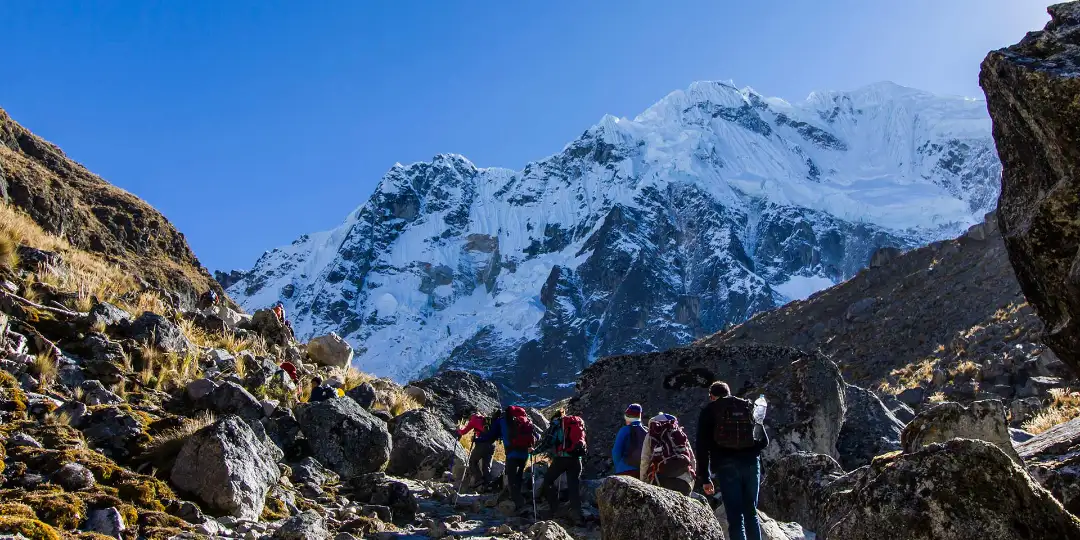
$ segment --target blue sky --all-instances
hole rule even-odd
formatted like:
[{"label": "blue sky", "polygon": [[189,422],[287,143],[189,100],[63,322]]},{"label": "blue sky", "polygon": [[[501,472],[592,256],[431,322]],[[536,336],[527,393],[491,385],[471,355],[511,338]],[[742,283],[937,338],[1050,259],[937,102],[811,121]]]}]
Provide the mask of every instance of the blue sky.
[{"label": "blue sky", "polygon": [[0,2],[0,43],[5,51],[0,90],[0,107],[106,179],[150,201],[184,232],[203,263],[211,269],[248,268],[263,251],[289,242],[301,234],[331,228],[365,200],[390,165],[429,159],[439,152],[461,153],[478,165],[516,168],[555,152],[606,113],[632,117],[669,92],[697,80],[731,79],[766,94],[797,101],[814,89],[846,90],[883,79],[941,93],[982,96],[977,83],[978,65],[989,49],[1007,46],[1046,23],[1045,0],[915,0],[876,2],[863,0],[653,1],[323,1],[221,0],[50,2]]}]

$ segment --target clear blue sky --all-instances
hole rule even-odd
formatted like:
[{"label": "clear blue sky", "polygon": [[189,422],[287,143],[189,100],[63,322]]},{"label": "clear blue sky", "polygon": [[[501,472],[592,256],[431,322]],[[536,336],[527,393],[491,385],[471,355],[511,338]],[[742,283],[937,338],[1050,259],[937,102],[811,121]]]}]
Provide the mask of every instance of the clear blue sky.
[{"label": "clear blue sky", "polygon": [[910,0],[890,2],[860,0],[620,1],[272,1],[268,0],[82,1],[0,1],[0,45],[4,58],[0,78],[0,107],[103,177],[151,202],[184,232],[203,263],[211,269],[248,268],[262,252],[308,232],[332,228],[367,198],[392,163],[425,160],[440,152],[462,153],[479,165],[517,168],[557,151],[606,113],[631,117],[671,91],[697,80],[728,79],[794,101],[817,89],[846,90],[883,79],[942,93],[978,95],[977,66],[988,50],[1010,44],[1046,23],[1045,0]]}]

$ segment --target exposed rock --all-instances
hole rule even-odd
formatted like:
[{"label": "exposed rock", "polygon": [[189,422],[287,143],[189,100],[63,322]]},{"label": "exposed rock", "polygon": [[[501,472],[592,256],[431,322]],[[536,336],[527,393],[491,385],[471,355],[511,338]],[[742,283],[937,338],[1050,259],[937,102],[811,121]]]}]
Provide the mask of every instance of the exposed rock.
[{"label": "exposed rock", "polygon": [[290,340],[290,336],[288,330],[284,325],[277,317],[273,311],[269,309],[260,309],[253,314],[252,318],[248,323],[248,327],[253,331],[260,335],[269,343],[284,346],[288,344]]},{"label": "exposed rock", "polygon": [[290,460],[296,460],[308,453],[308,445],[299,423],[289,408],[278,408],[272,416],[263,420],[263,424],[267,434],[274,444],[283,451],[285,457]]},{"label": "exposed rock", "polygon": [[720,525],[707,506],[680,494],[627,477],[608,477],[601,484],[597,492],[601,527],[601,538],[607,540],[650,540],[713,539],[720,540],[724,538]]},{"label": "exposed rock", "polygon": [[122,516],[115,506],[103,509],[91,511],[88,516],[86,530],[115,538],[121,538],[123,532],[127,529]]},{"label": "exposed rock", "polygon": [[1018,453],[1027,465],[1027,469],[1033,478],[1049,491],[1074,515],[1080,514],[1080,419],[1075,419],[1056,426],[1021,443],[1016,446]]},{"label": "exposed rock", "polygon": [[[764,460],[771,461],[793,452],[806,452],[826,454],[835,458],[839,457],[836,446],[846,413],[844,383],[837,366],[831,360],[819,355],[811,355],[807,358],[796,360],[766,381],[764,388],[760,390],[769,400],[768,414],[765,424],[772,442],[762,454]],[[745,396],[752,399],[758,393],[756,389]]]},{"label": "exposed rock", "polygon": [[383,506],[390,509],[394,523],[400,525],[408,523],[414,520],[419,509],[419,503],[413,493],[405,483],[388,478],[384,473],[371,473],[354,477],[351,482],[354,496],[357,500],[376,506]]},{"label": "exposed rock", "polygon": [[132,318],[131,314],[124,310],[112,304],[105,302],[100,302],[91,307],[86,319],[86,327],[102,329],[120,326],[125,322],[129,322]]},{"label": "exposed rock", "polygon": [[351,399],[333,399],[301,406],[298,413],[300,426],[309,441],[312,455],[323,464],[346,479],[355,476],[381,470],[389,460],[392,446],[391,438],[385,422],[378,420]]},{"label": "exposed rock", "polygon": [[302,461],[291,466],[292,474],[289,478],[295,483],[311,483],[321,486],[329,482],[337,481],[338,475],[326,469],[317,461],[313,458],[309,457],[305,457]]},{"label": "exposed rock", "polygon": [[69,425],[77,429],[82,428],[88,409],[86,405],[77,401],[68,401],[54,411],[54,415],[58,418],[63,417],[67,419]]},{"label": "exposed rock", "polygon": [[223,349],[209,349],[204,355],[203,360],[208,366],[212,366],[217,372],[236,372],[237,366],[237,360],[235,356]]},{"label": "exposed rock", "polygon": [[900,434],[905,424],[897,419],[873,392],[853,385],[845,385],[845,403],[847,411],[837,444],[840,465],[847,471],[870,463],[871,459],[875,456],[900,449]]},{"label": "exposed rock", "polygon": [[831,484],[844,475],[844,471],[832,457],[826,455],[805,453],[800,452],[782,457],[770,466],[761,485],[759,496],[759,507],[781,521],[796,522],[812,530],[820,530],[825,518],[824,500]]},{"label": "exposed rock", "polygon": [[87,488],[92,487],[96,482],[92,472],[83,465],[76,463],[67,463],[60,468],[54,475],[53,480],[67,491],[76,491]]},{"label": "exposed rock", "polygon": [[444,472],[450,470],[452,463],[467,461],[467,455],[456,438],[447,431],[439,417],[424,408],[408,411],[395,418],[391,452],[387,474],[423,480],[441,479]]},{"label": "exposed rock", "polygon": [[828,528],[817,529],[830,540],[878,540],[886,530],[890,539],[900,540],[922,540],[930,538],[941,540],[1013,540],[1018,538],[1075,540],[1080,537],[1080,520],[1065,511],[1049,493],[1034,483],[1021,468],[999,449],[988,442],[968,439],[955,439],[944,443],[927,446],[914,453],[897,453],[875,460],[853,484],[851,488],[831,495],[837,511],[830,513]]},{"label": "exposed rock", "polygon": [[173,353],[184,353],[193,346],[179,327],[166,317],[152,312],[145,312],[124,328],[124,333],[129,337],[139,342],[148,344],[162,351]]},{"label": "exposed rock", "polygon": [[1020,459],[1012,444],[1002,402],[999,399],[973,402],[970,407],[950,402],[942,403],[919,414],[902,432],[901,442],[904,452],[911,453],[927,445],[957,438],[976,439],[986,441],[996,446],[1019,463]]},{"label": "exposed rock", "polygon": [[233,382],[226,381],[203,398],[199,403],[200,407],[209,409],[220,416],[234,414],[248,421],[257,420],[263,417],[263,411],[261,403],[243,387]]},{"label": "exposed rock", "polygon": [[869,264],[870,268],[875,268],[884,266],[901,254],[901,250],[894,247],[883,247],[876,250],[872,255]]},{"label": "exposed rock", "polygon": [[310,358],[318,365],[336,367],[348,367],[353,357],[353,350],[350,344],[332,331],[330,334],[312,338],[307,345],[307,352]]},{"label": "exposed rock", "polygon": [[[757,512],[762,540],[806,540],[806,535],[801,525],[797,523],[780,523],[759,509]],[[731,538],[726,512],[722,500],[716,499],[721,503],[714,510],[714,514],[720,524],[725,539]]]},{"label": "exposed rock", "polygon": [[423,406],[440,415],[448,429],[455,428],[458,420],[477,410],[489,414],[501,407],[499,392],[495,384],[469,372],[451,370],[440,373],[434,377],[410,383],[411,386],[424,390],[428,396]]},{"label": "exposed rock", "polygon": [[212,336],[220,336],[227,332],[231,329],[229,324],[223,319],[212,313],[208,313],[197,311],[190,311],[183,314],[184,319],[190,321],[195,327]]},{"label": "exposed rock", "polygon": [[99,407],[86,417],[82,431],[90,445],[101,450],[105,454],[115,459],[124,458],[138,454],[146,444],[150,442],[150,438],[145,432],[146,427],[142,422],[141,418],[125,405],[98,406]]},{"label": "exposed rock", "polygon": [[346,396],[350,397],[355,401],[363,408],[370,411],[377,399],[376,389],[369,382],[364,382],[350,390],[346,392]]},{"label": "exposed rock", "polygon": [[89,375],[106,384],[117,384],[122,380],[127,372],[126,363],[126,355],[122,347],[117,343],[110,341],[106,335],[98,333],[91,333],[81,341],[65,345],[64,351],[84,359],[84,368]]},{"label": "exposed rock", "polygon": [[278,481],[279,470],[267,449],[243,420],[235,416],[229,416],[196,432],[184,443],[171,472],[171,481],[177,488],[198,497],[210,510],[242,519],[257,520],[262,512],[267,492]]},{"label": "exposed rock", "polygon": [[285,521],[271,537],[275,540],[323,540],[330,537],[324,518],[314,511],[309,510]]},{"label": "exposed rock", "polygon": [[532,540],[573,540],[573,537],[555,521],[541,521],[532,525],[529,529],[529,538]]},{"label": "exposed rock", "polygon": [[915,407],[921,405],[924,401],[926,397],[926,392],[924,388],[918,387],[912,387],[902,391],[896,396],[899,401],[910,407]]},{"label": "exposed rock", "polygon": [[82,402],[88,406],[117,404],[122,403],[122,399],[114,393],[106,389],[99,380],[86,380],[79,387],[83,394]]},{"label": "exposed rock", "polygon": [[1048,7],[1051,18],[1044,31],[1030,33],[1014,46],[989,53],[982,65],[980,81],[993,122],[993,133],[1002,165],[1002,188],[998,205],[999,224],[1021,289],[1045,323],[1047,332],[1043,339],[1075,371],[1080,371],[1080,258],[1076,239],[1080,236],[1076,193],[1080,190],[1080,112],[1075,105],[1076,96],[1080,93],[1080,79],[1076,75],[1080,60],[1080,50],[1075,37],[1080,24],[1080,4],[1073,2]]},{"label": "exposed rock", "polygon": [[218,384],[213,380],[205,378],[192,380],[185,388],[185,392],[188,398],[194,402],[198,402],[213,392],[218,388]]}]

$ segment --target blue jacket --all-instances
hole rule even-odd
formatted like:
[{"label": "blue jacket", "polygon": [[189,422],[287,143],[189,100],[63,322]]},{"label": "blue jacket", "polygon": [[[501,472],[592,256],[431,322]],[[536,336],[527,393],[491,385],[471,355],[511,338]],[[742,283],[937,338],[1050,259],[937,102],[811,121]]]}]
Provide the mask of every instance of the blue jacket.
[{"label": "blue jacket", "polygon": [[505,420],[501,418],[496,422],[492,422],[490,428],[485,432],[474,437],[474,441],[487,443],[488,442],[493,442],[502,438],[505,431]]},{"label": "blue jacket", "polygon": [[493,424],[491,430],[493,432],[497,430],[500,432],[502,439],[507,459],[518,459],[527,460],[529,457],[529,452],[526,450],[510,450],[510,430],[505,416],[499,419],[497,426]]},{"label": "blue jacket", "polygon": [[614,464],[615,474],[639,470],[640,463],[630,463],[626,462],[625,457],[627,454],[627,447],[630,443],[632,438],[632,430],[635,426],[643,429],[640,421],[635,421],[628,425],[624,425],[618,432],[612,451],[612,456]]}]

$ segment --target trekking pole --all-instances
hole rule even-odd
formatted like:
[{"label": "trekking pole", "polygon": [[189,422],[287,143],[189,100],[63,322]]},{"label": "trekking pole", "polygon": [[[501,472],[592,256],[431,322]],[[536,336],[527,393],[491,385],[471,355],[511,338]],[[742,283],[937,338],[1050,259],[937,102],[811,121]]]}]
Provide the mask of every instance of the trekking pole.
[{"label": "trekking pole", "polygon": [[531,470],[532,484],[531,488],[532,502],[534,518],[534,522],[538,521],[538,517],[536,497],[536,468],[535,470],[536,461],[535,456],[530,456],[531,462]]},{"label": "trekking pole", "polygon": [[471,454],[474,449],[470,448],[467,454],[467,458],[464,464],[463,472],[455,490],[452,499],[452,506],[456,506],[457,501],[461,490],[463,486],[463,483],[468,471],[469,465],[471,462]]}]

